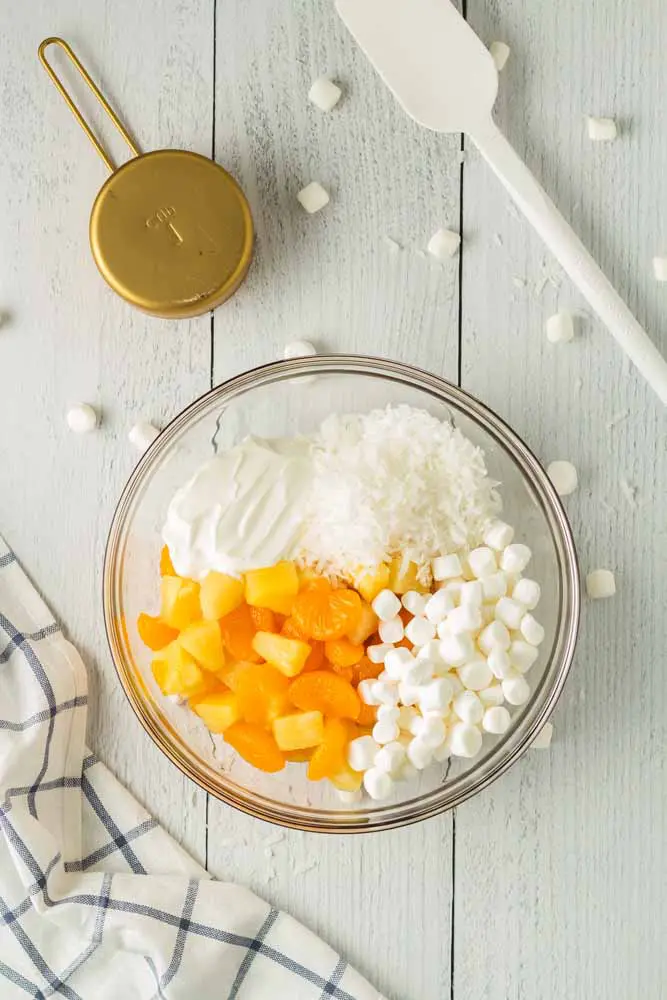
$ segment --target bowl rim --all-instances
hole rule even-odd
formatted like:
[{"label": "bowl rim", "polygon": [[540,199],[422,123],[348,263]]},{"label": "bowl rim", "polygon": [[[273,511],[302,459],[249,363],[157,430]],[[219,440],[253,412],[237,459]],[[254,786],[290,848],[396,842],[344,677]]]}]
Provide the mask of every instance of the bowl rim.
[{"label": "bowl rim", "polygon": [[[571,668],[579,627],[581,599],[580,574],[572,531],[560,498],[538,460],[520,436],[488,406],[458,386],[437,375],[399,361],[368,355],[329,354],[271,362],[238,374],[198,396],[166,425],[135,466],[119,497],[110,524],[103,565],[103,608],[106,634],[114,666],[125,695],[145,731],[173,764],[207,793],[256,818],[300,831],[343,834],[379,832],[417,823],[456,807],[494,782],[522,756],[553,711]],[[534,490],[548,524],[560,565],[559,586],[569,598],[566,602],[560,594],[558,631],[543,677],[531,697],[532,707],[508,732],[515,744],[500,755],[506,740],[497,743],[490,755],[480,761],[481,771],[465,772],[447,785],[449,795],[443,796],[444,785],[418,798],[391,805],[372,808],[373,820],[367,820],[370,810],[329,813],[321,809],[278,804],[238,785],[238,791],[222,787],[199,768],[167,736],[164,725],[158,725],[147,709],[145,691],[126,664],[123,637],[129,649],[125,624],[115,602],[116,564],[126,518],[153,464],[200,411],[226,404],[251,389],[317,373],[321,375],[369,375],[417,388],[473,419],[502,447]],[[557,660],[559,665],[554,677],[549,676]],[[417,809],[406,810],[412,803],[419,804]]]}]

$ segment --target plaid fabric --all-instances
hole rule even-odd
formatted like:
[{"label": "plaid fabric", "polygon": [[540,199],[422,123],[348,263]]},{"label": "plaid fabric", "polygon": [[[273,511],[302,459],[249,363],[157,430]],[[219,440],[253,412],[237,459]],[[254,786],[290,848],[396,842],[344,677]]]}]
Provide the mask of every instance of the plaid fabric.
[{"label": "plaid fabric", "polygon": [[376,991],[316,936],[242,887],[214,881],[182,851],[85,747],[87,689],[84,665],[0,537],[0,997],[4,1000],[58,996],[73,1000],[222,1000],[381,1000]]}]

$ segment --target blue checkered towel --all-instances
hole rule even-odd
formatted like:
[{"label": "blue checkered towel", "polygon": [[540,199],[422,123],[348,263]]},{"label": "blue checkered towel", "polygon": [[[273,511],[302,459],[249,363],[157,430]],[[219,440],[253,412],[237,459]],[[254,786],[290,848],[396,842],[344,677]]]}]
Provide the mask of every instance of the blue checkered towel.
[{"label": "blue checkered towel", "polygon": [[376,991],[316,936],[242,887],[214,881],[169,837],[85,747],[87,680],[83,664],[0,536],[0,998],[60,996],[72,1000],[235,1000],[382,1000]]}]

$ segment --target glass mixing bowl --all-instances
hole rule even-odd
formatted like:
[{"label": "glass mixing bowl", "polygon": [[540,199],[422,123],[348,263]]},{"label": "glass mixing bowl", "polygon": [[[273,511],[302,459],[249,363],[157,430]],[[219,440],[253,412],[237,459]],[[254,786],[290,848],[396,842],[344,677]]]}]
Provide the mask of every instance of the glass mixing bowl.
[{"label": "glass mixing bowl", "polygon": [[[258,818],[303,830],[337,833],[383,830],[429,818],[458,804],[483,789],[521,756],[552,711],[568,674],[576,639],[580,598],[578,569],[571,531],[556,492],[535,457],[511,429],[485,406],[458,388],[431,374],[392,361],[358,356],[321,356],[271,364],[235,377],[194,402],[170,423],[141,459],[122,494],[110,528],[104,567],[104,609],[108,638],[119,679],[141,723],[159,747],[188,776],[213,795]],[[358,412],[400,403],[423,408],[438,418],[451,421],[484,451],[489,474],[501,484],[505,518],[517,528],[517,540],[527,543],[533,551],[530,573],[543,587],[538,616],[546,631],[539,658],[529,675],[532,693],[527,705],[513,711],[511,729],[501,737],[485,736],[482,752],[473,760],[454,759],[430,766],[409,782],[397,784],[394,798],[383,802],[365,800],[354,806],[344,804],[328,782],[307,782],[304,764],[290,764],[279,774],[265,774],[250,767],[184,707],[161,695],[150,672],[151,653],[140,641],[135,625],[138,613],[156,608],[159,588],[158,567],[162,527],[172,494],[217,450],[230,447],[249,434],[272,437],[312,433],[331,412]]]}]

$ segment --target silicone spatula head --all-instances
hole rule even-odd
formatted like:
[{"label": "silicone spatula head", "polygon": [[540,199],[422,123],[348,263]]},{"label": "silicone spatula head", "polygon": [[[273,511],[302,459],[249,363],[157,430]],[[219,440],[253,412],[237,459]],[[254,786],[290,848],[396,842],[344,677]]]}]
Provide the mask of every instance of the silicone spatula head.
[{"label": "silicone spatula head", "polygon": [[438,132],[465,132],[473,136],[487,130],[498,89],[498,74],[491,55],[472,29],[449,0],[336,0],[336,7],[342,19],[379,74],[408,114],[425,127]]}]

